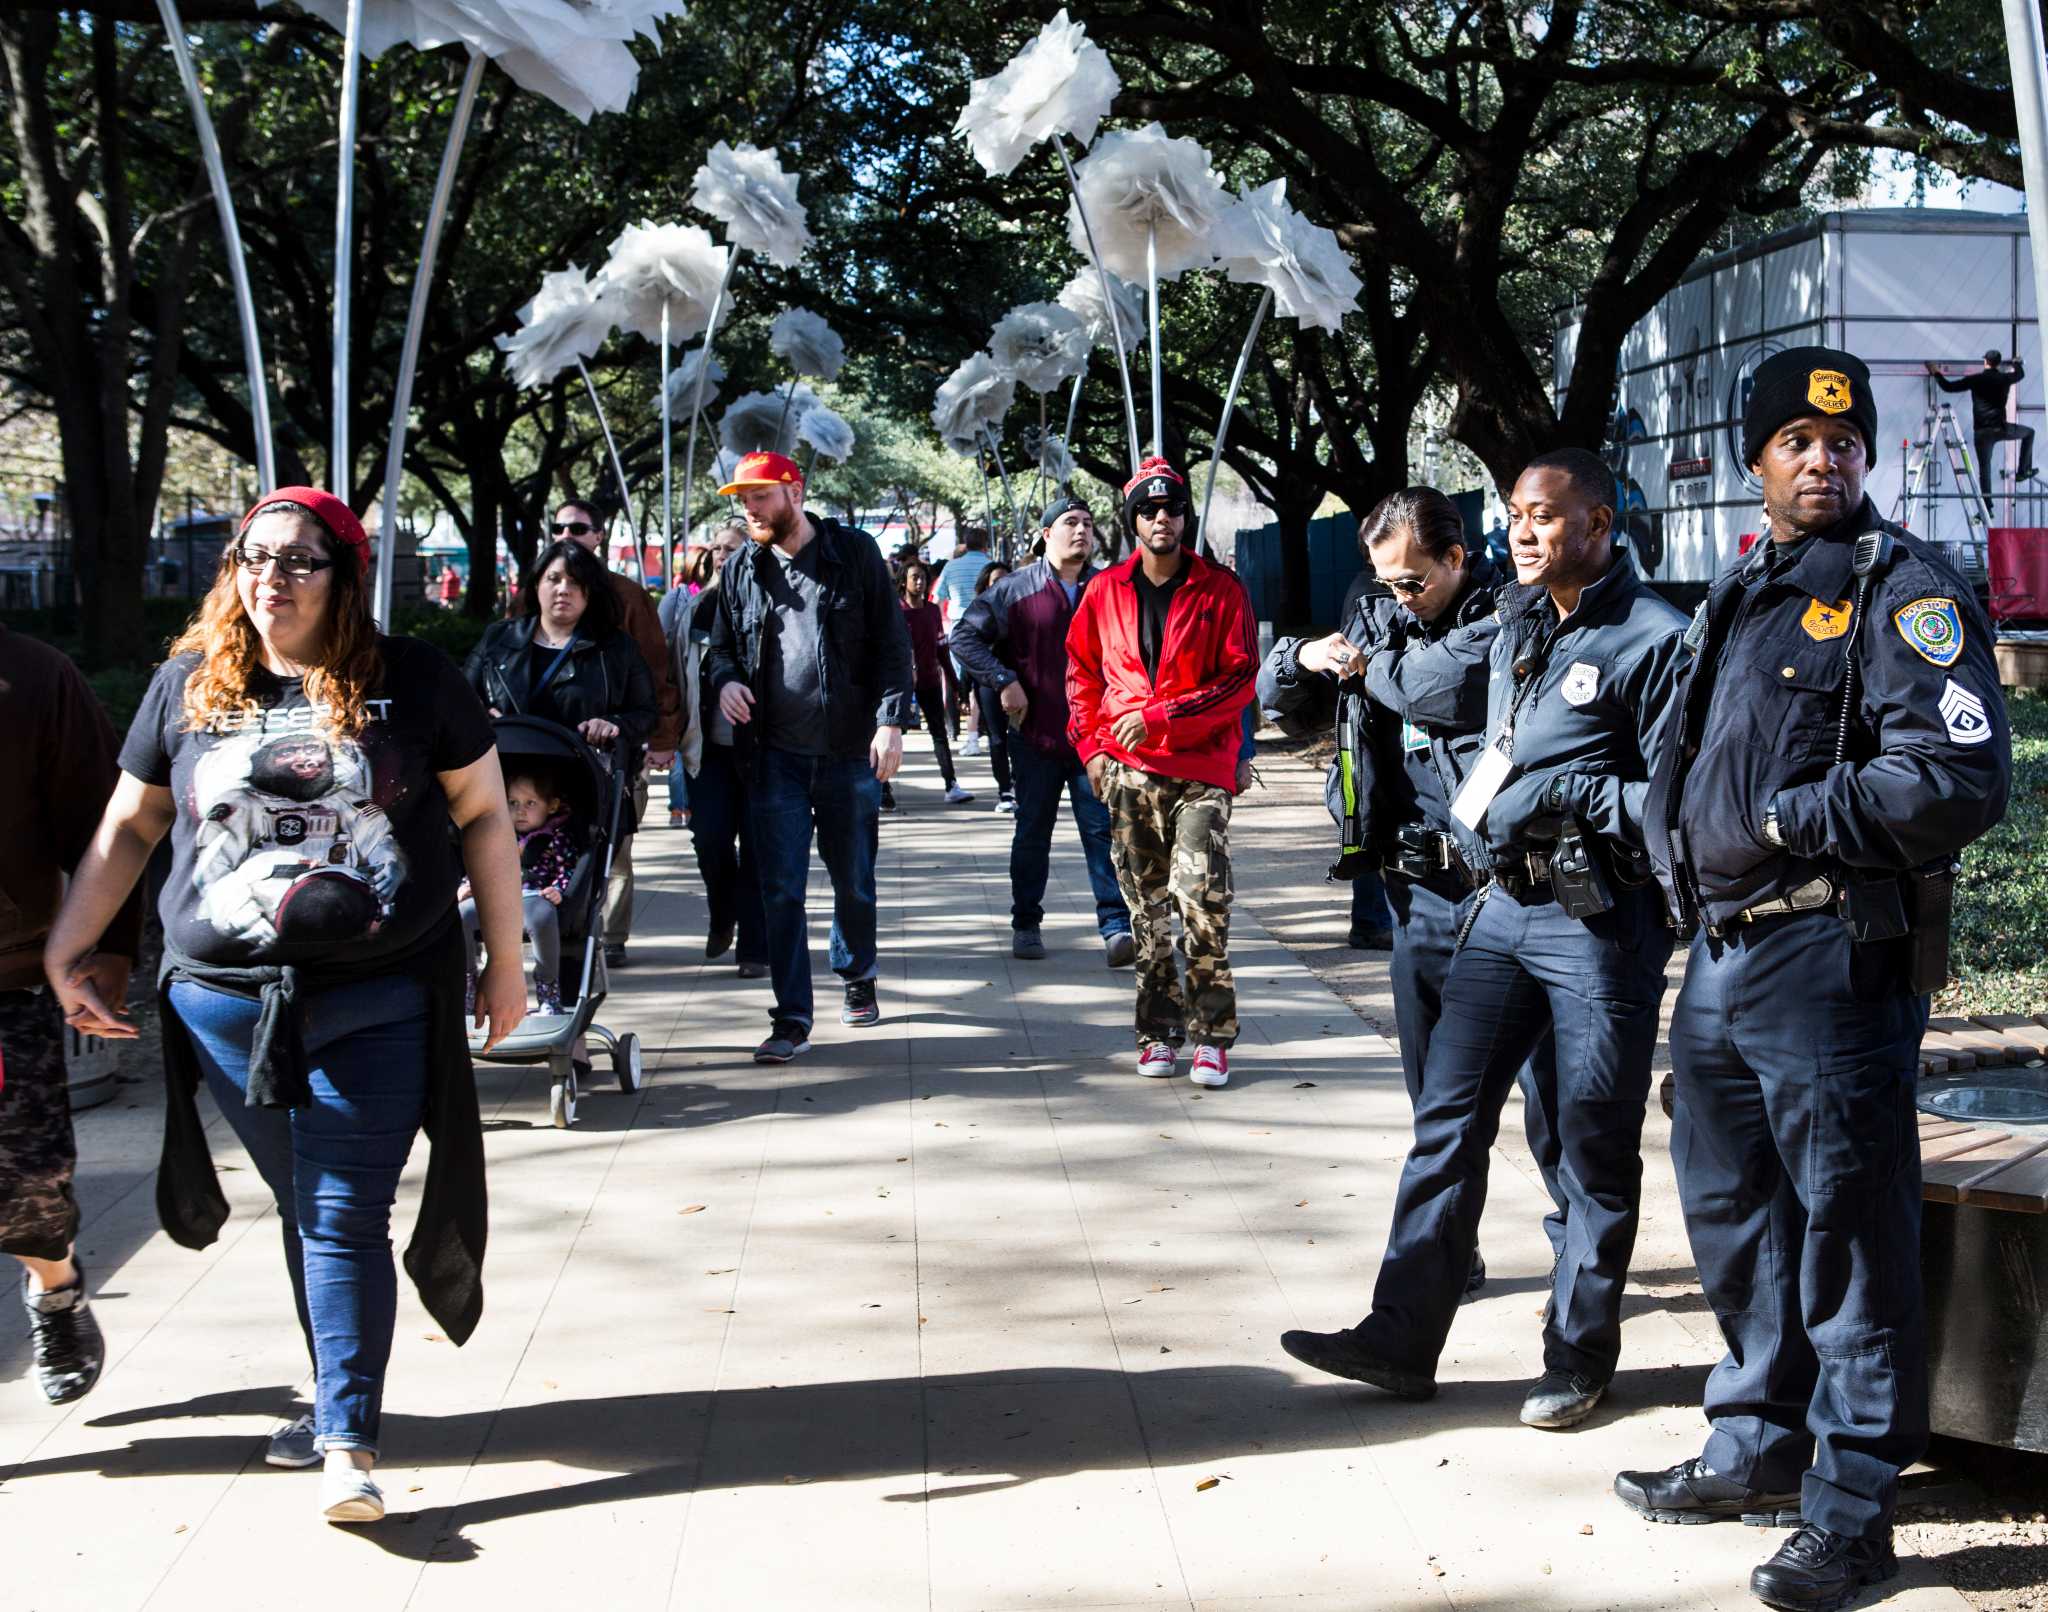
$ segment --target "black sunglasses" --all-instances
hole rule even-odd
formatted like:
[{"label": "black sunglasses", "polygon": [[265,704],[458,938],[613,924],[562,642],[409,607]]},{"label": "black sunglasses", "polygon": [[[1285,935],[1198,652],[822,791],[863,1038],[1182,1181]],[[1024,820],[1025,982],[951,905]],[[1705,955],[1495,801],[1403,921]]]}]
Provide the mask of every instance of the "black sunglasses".
[{"label": "black sunglasses", "polygon": [[1413,598],[1421,596],[1427,589],[1434,572],[1442,562],[1440,557],[1420,578],[1400,578],[1387,580],[1386,585],[1390,590],[1404,597]]},{"label": "black sunglasses", "polygon": [[294,549],[279,551],[253,549],[245,542],[238,541],[230,551],[233,561],[243,570],[258,572],[274,560],[280,572],[291,577],[304,577],[332,567],[336,562],[310,551]]},{"label": "black sunglasses", "polygon": [[1143,501],[1135,507],[1134,513],[1137,518],[1150,519],[1158,518],[1161,514],[1184,519],[1188,511],[1188,504],[1183,500]]},{"label": "black sunglasses", "polygon": [[551,531],[553,535],[583,536],[591,533],[594,529],[590,524],[582,521],[571,521],[552,524]]}]

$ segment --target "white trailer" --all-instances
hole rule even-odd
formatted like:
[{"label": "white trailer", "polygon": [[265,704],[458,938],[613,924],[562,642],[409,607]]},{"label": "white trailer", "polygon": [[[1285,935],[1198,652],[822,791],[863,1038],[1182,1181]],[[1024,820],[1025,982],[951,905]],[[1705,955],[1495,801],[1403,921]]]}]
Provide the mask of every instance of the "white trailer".
[{"label": "white trailer", "polygon": [[[1702,259],[1627,337],[1621,350],[1608,451],[1630,508],[1626,518],[1638,559],[1659,582],[1705,583],[1736,556],[1761,523],[1760,487],[1742,460],[1740,424],[1756,365],[1780,349],[1813,343],[1846,349],[1870,365],[1880,434],[1867,489],[1881,514],[1895,515],[1908,465],[1940,403],[1951,404],[1974,469],[1969,395],[1941,393],[1924,371],[1929,360],[1949,366],[1951,377],[1980,367],[1987,349],[2024,360],[2027,375],[2009,399],[2009,415],[2036,430],[2048,455],[2044,373],[2026,217],[2022,214],[1900,208],[1831,212],[1753,243]],[[1934,499],[1915,498],[1906,523],[1919,535],[1942,542],[1972,576],[1983,576],[1982,538],[1966,525],[1966,500],[1939,454]],[[2048,502],[2028,484],[2013,495],[2016,444],[1994,449],[1992,525],[2041,526]],[[1570,306],[1558,311],[1554,343],[1554,379],[1560,403],[1571,376],[1580,313]]]}]

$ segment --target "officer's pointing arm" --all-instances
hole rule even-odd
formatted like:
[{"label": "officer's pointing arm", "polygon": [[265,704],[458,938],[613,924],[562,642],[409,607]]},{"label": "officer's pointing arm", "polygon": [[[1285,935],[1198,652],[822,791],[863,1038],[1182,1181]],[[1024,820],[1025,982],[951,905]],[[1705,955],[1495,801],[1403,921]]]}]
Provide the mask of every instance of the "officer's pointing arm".
[{"label": "officer's pointing arm", "polygon": [[[1786,846],[1804,856],[1831,855],[1852,866],[1902,870],[1955,852],[1986,831],[2004,814],[2010,775],[2010,733],[1987,622],[1971,597],[1952,578],[1909,558],[1886,577],[1857,636],[1862,721],[1876,737],[1879,754],[1867,760],[1836,763],[1821,779],[1787,788],[1772,798]],[[1961,644],[1951,657],[1946,623],[1959,624]]]}]

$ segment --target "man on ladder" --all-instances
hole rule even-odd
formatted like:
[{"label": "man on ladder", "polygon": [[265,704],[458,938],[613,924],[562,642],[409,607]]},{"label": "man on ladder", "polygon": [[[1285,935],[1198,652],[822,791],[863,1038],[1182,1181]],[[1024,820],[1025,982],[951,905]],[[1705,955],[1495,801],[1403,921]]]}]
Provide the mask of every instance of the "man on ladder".
[{"label": "man on ladder", "polygon": [[1987,503],[1992,495],[1991,450],[2002,441],[2020,442],[2020,461],[2015,480],[2022,483],[2034,478],[2033,453],[2034,430],[2006,419],[2007,398],[2013,386],[2025,376],[2023,363],[2016,359],[2009,368],[2001,367],[2001,353],[1995,349],[1984,352],[1982,370],[1951,381],[1940,364],[1929,363],[1926,369],[1945,393],[1969,392],[1972,396],[1973,425],[1980,489]]},{"label": "man on ladder", "polygon": [[[1970,475],[1970,459],[1951,405],[1941,401],[1931,407],[1924,421],[1921,437],[1912,441],[1901,487],[1890,518],[1903,527],[1911,527],[1914,502],[1925,501],[1923,537],[1930,541],[1942,541],[1952,562],[1967,575],[1980,575],[1987,564],[1990,517],[1989,496]],[[1940,538],[1937,451],[1945,456],[1964,520],[1965,536],[1961,543]],[[1928,370],[1940,380],[1934,365]]]}]

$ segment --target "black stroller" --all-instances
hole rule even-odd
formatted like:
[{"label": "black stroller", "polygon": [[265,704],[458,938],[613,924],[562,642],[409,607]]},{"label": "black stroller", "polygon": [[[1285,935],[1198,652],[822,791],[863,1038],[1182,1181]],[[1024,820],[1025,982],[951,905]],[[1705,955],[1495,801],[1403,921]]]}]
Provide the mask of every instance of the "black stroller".
[{"label": "black stroller", "polygon": [[[549,1120],[559,1129],[573,1125],[581,1092],[571,1053],[579,1035],[606,1048],[621,1092],[632,1093],[642,1085],[643,1063],[639,1038],[631,1032],[616,1035],[593,1021],[608,989],[602,947],[609,870],[624,811],[631,809],[616,755],[594,751],[577,732],[542,718],[515,714],[493,719],[499,754],[508,776],[522,765],[543,767],[557,782],[578,847],[574,870],[561,904],[562,1013],[530,1015],[488,1054],[488,1062],[511,1064],[547,1064],[550,1076]],[[471,1055],[482,1059],[484,1032],[470,1028]]]}]

